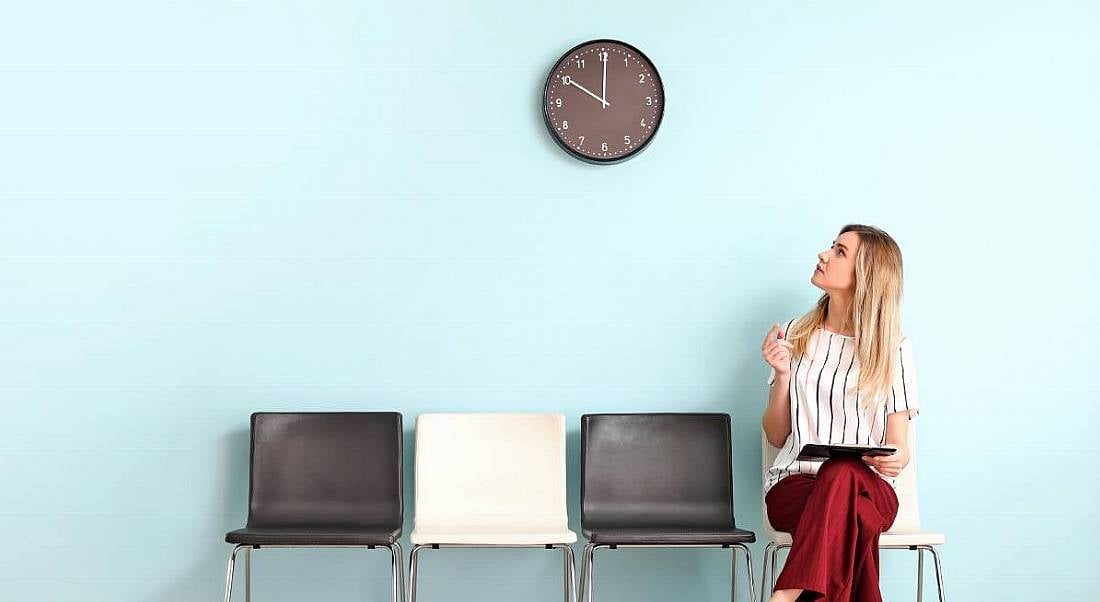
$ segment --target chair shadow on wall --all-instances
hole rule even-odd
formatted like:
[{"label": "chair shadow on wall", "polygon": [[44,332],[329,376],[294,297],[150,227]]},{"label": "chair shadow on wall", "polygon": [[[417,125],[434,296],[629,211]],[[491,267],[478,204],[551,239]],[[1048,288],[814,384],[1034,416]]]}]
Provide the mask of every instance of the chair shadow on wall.
[{"label": "chair shadow on wall", "polygon": [[[759,535],[763,533],[762,506],[760,491],[762,484],[759,441],[760,423],[768,398],[765,383],[769,369],[759,354],[759,345],[772,325],[802,314],[803,310],[795,309],[801,299],[808,298],[803,287],[786,287],[761,294],[753,299],[748,299],[739,306],[750,313],[730,316],[723,328],[717,329],[709,349],[717,362],[734,357],[724,372],[725,378],[715,397],[702,403],[702,410],[729,413],[732,418],[734,457],[734,504],[738,527],[753,531]],[[763,547],[759,542],[751,545],[758,560]],[[736,344],[742,348],[731,350],[731,344]]]},{"label": "chair shadow on wall", "polygon": [[[764,385],[768,370],[759,353],[760,342],[772,325],[800,313],[797,309],[791,309],[805,294],[802,288],[790,287],[761,294],[740,304],[743,313],[729,316],[723,327],[716,330],[708,348],[717,363],[733,358],[722,372],[724,380],[712,399],[702,401],[702,411],[723,412],[731,414],[734,457],[734,508],[738,527],[758,533],[758,541],[763,528],[762,509],[759,492],[762,485],[758,439],[761,418],[767,402],[767,390]],[[758,563],[762,547],[760,543],[750,544]],[[740,348],[730,349],[735,344]]]},{"label": "chair shadow on wall", "polygon": [[[203,553],[194,558],[188,568],[153,595],[146,598],[146,602],[192,602],[198,599],[219,600],[223,594],[225,566],[228,544],[223,543],[225,533],[243,524],[247,513],[250,435],[249,429],[245,426],[222,435],[219,441],[220,454],[216,456],[216,465],[208,467],[208,474],[220,476],[219,486],[214,489],[215,497],[207,503],[208,511],[195,516],[217,517],[212,521],[197,525],[195,530],[202,533],[201,542]],[[162,549],[169,550],[173,546],[167,541]]]}]

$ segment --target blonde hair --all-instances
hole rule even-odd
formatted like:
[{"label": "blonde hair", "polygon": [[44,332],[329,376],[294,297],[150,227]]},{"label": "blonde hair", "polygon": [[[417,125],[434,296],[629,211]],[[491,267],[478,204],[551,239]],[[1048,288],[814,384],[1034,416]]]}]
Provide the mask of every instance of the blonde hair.
[{"label": "blonde hair", "polygon": [[[885,401],[893,381],[896,353],[901,343],[901,306],[903,275],[902,254],[896,242],[885,232],[875,227],[858,224],[848,224],[839,233],[856,232],[860,241],[855,254],[855,288],[850,315],[844,317],[844,327],[851,327],[855,335],[856,352],[860,368],[857,387],[863,397],[864,406],[878,405]],[[793,344],[792,356],[800,357],[806,352],[810,337],[816,329],[822,326],[829,307],[829,295],[823,294],[812,309],[793,323],[784,337]]]}]

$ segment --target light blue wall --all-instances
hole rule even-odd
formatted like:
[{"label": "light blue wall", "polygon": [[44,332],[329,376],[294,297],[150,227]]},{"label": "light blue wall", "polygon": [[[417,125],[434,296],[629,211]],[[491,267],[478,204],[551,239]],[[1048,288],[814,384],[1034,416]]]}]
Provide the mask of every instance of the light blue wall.
[{"label": "light blue wall", "polygon": [[[767,328],[810,307],[814,256],[850,220],[876,224],[895,234],[906,258],[905,329],[914,342],[923,406],[920,454],[924,523],[944,533],[948,593],[954,600],[1084,599],[1100,585],[1100,480],[1085,457],[1096,454],[1100,391],[1095,380],[1100,209],[1100,11],[1091,2],[638,2],[148,2],[12,3],[0,22],[0,600],[189,601],[219,598],[227,549],[221,535],[245,521],[248,414],[255,410],[397,409],[412,422],[424,410],[564,411],[570,423],[571,498],[577,497],[577,416],[586,411],[726,410],[735,416],[737,507],[743,525],[759,529],[759,428],[767,371],[757,350]],[[658,66],[669,93],[665,121],[653,145],[635,161],[602,169],[565,157],[544,131],[538,104],[545,73],[560,53],[581,40],[615,36],[640,46]],[[559,568],[541,551],[511,554],[447,551],[424,561],[422,600],[558,600]],[[385,600],[387,563],[382,553],[272,551],[256,555],[256,600]],[[600,600],[726,600],[725,554],[640,551],[604,557]],[[891,600],[911,597],[914,557],[896,551],[884,556],[884,588]]]}]

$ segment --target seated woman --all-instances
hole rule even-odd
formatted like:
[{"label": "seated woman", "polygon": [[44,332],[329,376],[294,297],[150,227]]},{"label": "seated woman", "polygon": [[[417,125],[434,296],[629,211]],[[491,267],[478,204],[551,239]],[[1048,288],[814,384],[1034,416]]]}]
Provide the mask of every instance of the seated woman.
[{"label": "seated woman", "polygon": [[[771,368],[769,401],[762,420],[767,441],[781,450],[764,476],[765,501],[770,522],[777,529],[791,534],[793,542],[785,567],[779,575],[771,601],[820,600],[831,602],[881,602],[878,543],[880,534],[891,527],[899,509],[894,479],[909,462],[908,423],[919,412],[911,343],[901,332],[902,255],[894,239],[879,229],[861,225],[846,225],[830,248],[822,252],[810,282],[825,292],[806,315],[773,327],[764,340],[761,353]],[[804,444],[884,445],[898,449],[894,455],[809,462],[796,459]]]}]

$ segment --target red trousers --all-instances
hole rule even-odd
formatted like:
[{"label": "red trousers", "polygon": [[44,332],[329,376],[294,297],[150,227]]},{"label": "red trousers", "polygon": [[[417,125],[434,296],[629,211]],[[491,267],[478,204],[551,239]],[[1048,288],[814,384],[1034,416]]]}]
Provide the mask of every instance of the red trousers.
[{"label": "red trousers", "polygon": [[783,570],[779,574],[775,589],[805,589],[799,600],[819,600],[823,602],[882,602],[879,586],[879,536],[892,525],[898,510],[898,499],[892,487],[858,458],[837,458],[825,461],[816,475],[794,475],[784,478],[770,489],[766,497],[768,517],[774,529],[792,534],[793,543]]}]

